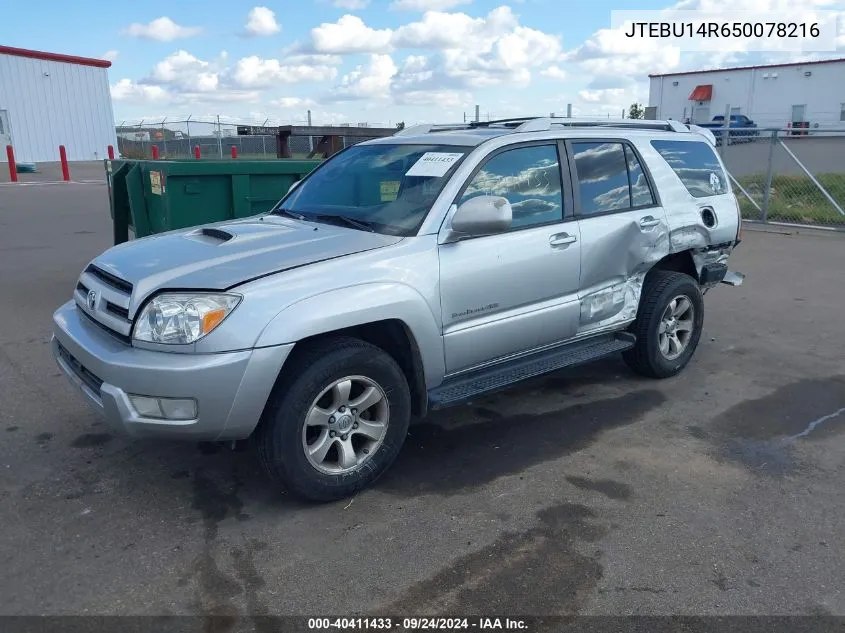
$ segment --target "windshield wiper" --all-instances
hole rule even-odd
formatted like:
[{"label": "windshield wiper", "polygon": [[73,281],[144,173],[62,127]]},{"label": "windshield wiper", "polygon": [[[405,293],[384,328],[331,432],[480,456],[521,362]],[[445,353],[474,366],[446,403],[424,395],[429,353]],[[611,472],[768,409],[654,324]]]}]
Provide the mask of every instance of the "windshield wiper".
[{"label": "windshield wiper", "polygon": [[371,223],[341,215],[329,214],[317,214],[313,216],[315,220],[334,221],[338,221],[354,228],[371,232],[376,232]]},{"label": "windshield wiper", "polygon": [[304,215],[286,208],[280,208],[273,209],[269,214],[287,216],[301,221],[305,221],[308,219]]}]

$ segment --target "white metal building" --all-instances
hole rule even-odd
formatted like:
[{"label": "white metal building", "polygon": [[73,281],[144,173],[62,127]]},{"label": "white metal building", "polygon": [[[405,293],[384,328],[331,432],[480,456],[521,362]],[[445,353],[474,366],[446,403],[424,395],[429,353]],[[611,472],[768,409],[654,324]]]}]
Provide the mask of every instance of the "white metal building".
[{"label": "white metal building", "polygon": [[59,161],[59,145],[64,145],[70,161],[103,159],[109,145],[117,146],[113,112],[107,73],[111,63],[108,61],[0,46],[0,160],[6,161],[5,145],[12,144],[17,162]]},{"label": "white metal building", "polygon": [[761,127],[786,127],[797,122],[808,124],[811,129],[815,127],[845,129],[845,58],[817,61],[654,75],[650,75],[649,106],[654,109],[654,118],[684,120],[688,118],[695,123],[709,122],[715,115],[724,115],[727,107],[731,107],[732,114],[744,114]]}]

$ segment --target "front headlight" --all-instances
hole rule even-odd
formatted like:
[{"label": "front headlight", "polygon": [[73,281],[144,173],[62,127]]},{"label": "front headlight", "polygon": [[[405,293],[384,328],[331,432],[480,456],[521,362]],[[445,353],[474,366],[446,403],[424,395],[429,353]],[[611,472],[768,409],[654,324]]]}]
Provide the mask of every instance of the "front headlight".
[{"label": "front headlight", "polygon": [[176,293],[158,295],[146,304],[136,321],[133,336],[135,340],[155,343],[172,344],[190,344],[200,339],[215,329],[239,304],[241,297],[227,294],[205,294],[199,293],[191,294]]}]

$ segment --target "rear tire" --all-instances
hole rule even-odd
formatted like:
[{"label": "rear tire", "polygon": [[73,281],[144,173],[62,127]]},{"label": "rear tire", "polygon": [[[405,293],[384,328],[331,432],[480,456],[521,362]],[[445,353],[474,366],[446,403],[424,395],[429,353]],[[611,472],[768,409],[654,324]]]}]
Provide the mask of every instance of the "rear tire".
[{"label": "rear tire", "polygon": [[285,376],[271,396],[255,436],[259,460],[270,476],[296,495],[307,500],[326,502],[348,497],[369,486],[390,466],[398,454],[406,437],[411,414],[411,396],[406,377],[394,359],[381,349],[361,340],[345,337],[336,337],[322,341],[300,353],[285,370]]},{"label": "rear tire", "polygon": [[647,275],[642,292],[637,318],[628,330],[636,335],[636,345],[622,354],[624,360],[633,371],[646,377],[665,378],[678,374],[687,364],[693,355],[700,340],[703,324],[703,299],[698,282],[688,275],[672,271],[654,270]]}]

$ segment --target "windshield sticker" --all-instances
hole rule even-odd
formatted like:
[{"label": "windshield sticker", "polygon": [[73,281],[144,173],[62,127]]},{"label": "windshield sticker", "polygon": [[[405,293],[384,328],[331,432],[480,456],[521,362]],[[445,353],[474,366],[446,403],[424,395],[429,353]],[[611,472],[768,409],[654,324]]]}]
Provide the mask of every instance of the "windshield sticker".
[{"label": "windshield sticker", "polygon": [[397,199],[400,186],[400,181],[380,181],[380,198],[381,202],[389,202],[394,201]]},{"label": "windshield sticker", "polygon": [[427,152],[406,172],[405,176],[437,177],[441,177],[464,155],[461,153],[453,153]]}]

